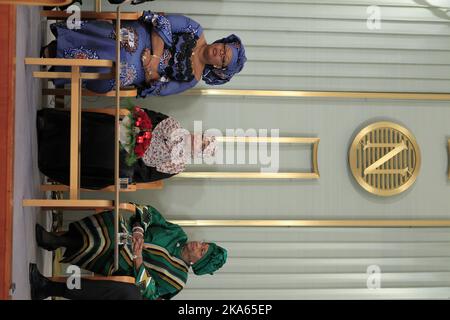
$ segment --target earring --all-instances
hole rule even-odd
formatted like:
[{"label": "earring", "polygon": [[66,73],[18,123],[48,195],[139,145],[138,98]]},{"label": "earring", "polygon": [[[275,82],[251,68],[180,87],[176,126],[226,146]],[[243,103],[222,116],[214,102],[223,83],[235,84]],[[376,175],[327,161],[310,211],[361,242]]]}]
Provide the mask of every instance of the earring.
[{"label": "earring", "polygon": [[191,261],[190,264],[191,265],[195,264]]}]

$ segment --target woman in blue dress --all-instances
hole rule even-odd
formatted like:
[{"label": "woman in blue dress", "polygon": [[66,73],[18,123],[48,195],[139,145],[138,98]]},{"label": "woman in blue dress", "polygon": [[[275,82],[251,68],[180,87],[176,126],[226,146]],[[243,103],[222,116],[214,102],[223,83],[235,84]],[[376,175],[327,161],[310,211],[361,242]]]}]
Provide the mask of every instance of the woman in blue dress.
[{"label": "woman in blue dress", "polygon": [[[148,11],[144,11],[143,15],[136,21],[123,21],[121,25],[121,73],[120,77],[121,87],[134,86],[138,89],[138,96],[143,97],[150,95],[162,96],[180,93],[195,86],[201,79],[210,85],[219,85],[227,82],[237,73],[241,71],[246,60],[245,51],[241,40],[234,34],[216,41],[212,44],[207,44],[201,25],[187,17],[179,15],[169,15],[165,16]],[[42,55],[46,57],[98,59],[115,60],[115,24],[108,21],[82,21],[79,29],[69,29],[65,22],[51,24],[51,29],[57,40],[46,47]],[[108,80],[84,80],[83,85],[87,89],[100,93],[107,92],[115,88],[115,79]],[[59,87],[70,80],[56,79],[54,84]],[[109,73],[109,68],[96,68],[97,72]],[[62,71],[64,67],[54,67],[58,71]]]}]

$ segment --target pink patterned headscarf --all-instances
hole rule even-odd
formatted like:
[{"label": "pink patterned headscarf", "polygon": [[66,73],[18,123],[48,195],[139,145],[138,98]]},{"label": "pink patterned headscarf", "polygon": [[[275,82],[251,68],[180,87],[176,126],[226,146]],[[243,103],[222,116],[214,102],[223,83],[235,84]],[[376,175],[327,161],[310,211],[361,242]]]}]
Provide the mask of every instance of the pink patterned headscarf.
[{"label": "pink patterned headscarf", "polygon": [[202,148],[202,155],[203,159],[208,158],[212,158],[215,156],[217,148],[217,144],[216,137],[214,136],[203,135],[203,143],[206,143],[206,147],[204,148]]},{"label": "pink patterned headscarf", "polygon": [[[176,174],[185,170],[186,164],[191,159],[191,133],[182,127],[180,123],[171,116],[161,122],[153,129],[151,142],[142,159],[147,166],[155,167],[159,172],[172,174]],[[210,136],[202,135],[202,146],[200,151],[194,150],[193,155],[196,157],[206,158],[215,156],[217,146],[215,136]],[[204,143],[205,148],[202,148]]]}]

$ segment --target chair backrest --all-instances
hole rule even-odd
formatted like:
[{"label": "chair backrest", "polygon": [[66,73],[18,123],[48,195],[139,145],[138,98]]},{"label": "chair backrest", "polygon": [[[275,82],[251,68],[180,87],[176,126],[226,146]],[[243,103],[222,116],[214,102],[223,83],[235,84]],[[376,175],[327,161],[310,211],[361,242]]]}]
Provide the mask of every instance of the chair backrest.
[{"label": "chair backrest", "polygon": [[[116,20],[117,16],[116,12],[107,12],[85,11],[80,11],[80,18],[84,20]],[[41,16],[47,18],[47,20],[65,20],[73,14],[62,11],[46,10],[41,10]],[[142,16],[142,12],[121,12],[121,20],[136,20]]]},{"label": "chair backrest", "polygon": [[[109,107],[105,108],[83,108],[82,111],[83,112],[99,113],[111,115],[115,115],[115,108],[113,107],[107,108]],[[122,118],[130,114],[130,111],[127,109],[121,108],[120,111],[120,115],[119,113],[120,118]]]},{"label": "chair backrest", "polygon": [[[126,189],[121,187],[120,192],[133,192],[139,190],[161,190],[164,186],[164,182],[161,180],[158,181],[141,183],[129,184]],[[57,184],[42,184],[40,188],[40,192],[65,192],[69,191],[69,187],[65,185]],[[111,185],[104,188],[97,190],[90,189],[86,189],[82,188],[81,191],[85,191],[92,192],[96,191],[105,192],[115,192],[115,186]]]},{"label": "chair backrest", "polygon": [[[104,280],[110,281],[114,281],[128,283],[134,284],[135,282],[135,278],[130,276],[106,276],[95,275],[91,276],[86,276],[81,278],[83,278],[91,280],[97,280],[106,281]],[[56,277],[50,277],[48,278],[52,281],[59,282],[66,282],[68,278],[69,277],[58,276],[54,276]]]},{"label": "chair backrest", "polygon": [[24,5],[45,6],[61,6],[68,5],[73,1],[71,0],[21,0],[0,0],[0,4],[7,4]]},{"label": "chair backrest", "polygon": [[[83,11],[82,11],[80,13],[80,18],[84,20],[114,20],[118,17],[116,12]],[[73,14],[64,11],[46,10],[42,10],[40,15],[48,20],[65,20]],[[62,88],[52,89],[48,89],[44,88],[41,93],[44,95],[55,95],[55,97],[61,97],[66,95],[70,95],[70,91]],[[116,94],[115,89],[105,93],[98,93],[85,89],[83,89],[81,93],[82,96],[109,96],[114,97]],[[141,15],[142,17],[142,12],[121,12],[121,20],[137,20]],[[122,97],[137,97],[137,89],[131,87],[126,88],[121,88],[120,95]],[[71,1],[64,0],[70,3]],[[53,2],[59,2],[54,0]]]},{"label": "chair backrest", "polygon": [[[70,90],[69,89],[59,88],[44,88],[42,89],[42,93],[43,95],[66,96],[70,96],[71,94]],[[105,93],[99,93],[86,89],[82,89],[82,91],[81,95],[84,96],[96,96],[111,97],[115,97],[117,91],[113,90],[109,91]],[[125,88],[121,88],[120,95],[122,97],[136,97],[138,93],[137,94],[137,89],[133,87],[123,87]]]}]

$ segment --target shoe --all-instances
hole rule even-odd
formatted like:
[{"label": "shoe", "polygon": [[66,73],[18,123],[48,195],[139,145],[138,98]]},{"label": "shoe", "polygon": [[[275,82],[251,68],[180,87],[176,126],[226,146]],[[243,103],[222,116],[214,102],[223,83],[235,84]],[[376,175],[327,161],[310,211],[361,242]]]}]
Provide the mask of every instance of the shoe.
[{"label": "shoe", "polygon": [[34,300],[42,300],[48,297],[49,295],[47,294],[48,290],[47,289],[51,281],[49,280],[40,273],[38,269],[36,264],[30,262],[29,267],[29,278],[31,293],[31,299]]},{"label": "shoe", "polygon": [[38,245],[38,246],[44,249],[49,251],[53,251],[61,247],[60,242],[58,239],[59,237],[54,235],[51,233],[46,231],[43,227],[38,224],[37,223],[35,227],[36,241]]},{"label": "shoe", "polygon": [[[45,46],[42,46],[40,50],[40,58],[52,58],[52,55],[57,55],[55,54],[56,46],[56,40],[54,40]],[[46,52],[47,48],[48,49],[47,54],[47,56],[45,56]],[[53,52],[50,51],[52,50]]]},{"label": "shoe", "polygon": [[41,47],[40,52],[40,58],[49,58],[45,56],[45,51],[48,47],[49,49],[50,44],[49,44],[45,46],[43,46]]}]

